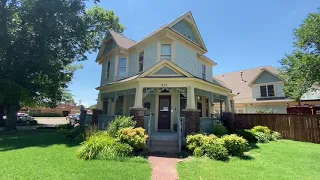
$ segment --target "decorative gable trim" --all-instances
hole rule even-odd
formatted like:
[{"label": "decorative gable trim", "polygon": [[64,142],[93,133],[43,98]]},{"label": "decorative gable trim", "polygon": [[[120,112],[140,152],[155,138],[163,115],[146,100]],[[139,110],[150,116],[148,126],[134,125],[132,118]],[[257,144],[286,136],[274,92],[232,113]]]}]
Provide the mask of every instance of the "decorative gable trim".
[{"label": "decorative gable trim", "polygon": [[[180,76],[189,77],[193,77],[192,75],[181,68],[169,60],[165,59],[164,59],[140,75],[139,77],[143,77],[158,76],[177,76],[182,77]],[[159,75],[155,74],[158,72],[164,67],[169,69],[173,72],[176,74]]]},{"label": "decorative gable trim", "polygon": [[[111,33],[110,34],[109,30],[107,30],[105,37],[103,41],[103,43],[99,50],[97,57],[96,62],[100,61],[100,59],[104,56],[105,56],[111,52],[113,52],[113,50],[117,47],[119,47],[118,43],[116,41],[113,37]],[[116,46],[110,50],[110,51],[105,54],[103,54],[104,49],[105,49],[108,42],[109,42],[112,41],[114,42]]]},{"label": "decorative gable trim", "polygon": [[278,75],[272,72],[267,69],[262,69],[264,70],[259,71],[261,72],[247,85],[251,87],[256,80],[261,76],[263,72],[267,72],[276,77],[280,79],[281,81],[282,78]]},{"label": "decorative gable trim", "polygon": [[[172,28],[173,26],[183,20],[185,20],[193,26],[193,28],[191,29],[195,30],[196,37],[198,40],[198,44],[206,51],[207,51],[206,47],[200,33],[195,21],[192,15],[191,11],[188,11],[188,12],[178,18],[172,22],[167,25],[167,27],[168,27],[172,30],[184,36],[184,35],[177,31]],[[187,40],[191,41],[190,39]]]}]

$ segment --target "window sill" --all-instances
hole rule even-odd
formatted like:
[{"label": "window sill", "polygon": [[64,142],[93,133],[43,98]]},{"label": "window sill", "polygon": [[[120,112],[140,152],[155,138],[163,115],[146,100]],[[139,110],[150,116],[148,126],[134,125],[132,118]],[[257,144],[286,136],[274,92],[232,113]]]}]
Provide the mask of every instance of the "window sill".
[{"label": "window sill", "polygon": [[284,96],[279,97],[275,96],[271,97],[257,97],[256,99],[257,101],[270,100],[275,100],[286,99],[286,97]]}]

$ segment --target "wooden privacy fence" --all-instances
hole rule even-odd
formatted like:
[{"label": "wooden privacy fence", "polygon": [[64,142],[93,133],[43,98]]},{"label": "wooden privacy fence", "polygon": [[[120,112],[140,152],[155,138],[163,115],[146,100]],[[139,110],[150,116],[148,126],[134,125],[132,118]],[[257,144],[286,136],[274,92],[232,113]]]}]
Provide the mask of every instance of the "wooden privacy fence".
[{"label": "wooden privacy fence", "polygon": [[232,123],[236,128],[241,129],[249,129],[257,125],[261,125],[269,127],[269,128],[282,134],[282,138],[300,141],[305,141],[309,142],[320,143],[320,115],[308,115],[286,114],[234,114],[232,119]]}]

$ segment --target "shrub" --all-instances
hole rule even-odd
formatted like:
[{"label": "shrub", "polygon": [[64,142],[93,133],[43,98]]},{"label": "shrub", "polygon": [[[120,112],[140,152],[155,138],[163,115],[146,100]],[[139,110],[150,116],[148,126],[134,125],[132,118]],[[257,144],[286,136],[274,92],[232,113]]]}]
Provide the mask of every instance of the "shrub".
[{"label": "shrub", "polygon": [[251,129],[256,132],[261,132],[266,134],[270,134],[271,130],[266,126],[256,126]]},{"label": "shrub", "polygon": [[213,133],[217,136],[221,136],[225,135],[229,133],[228,129],[221,123],[217,123],[213,125]]},{"label": "shrub", "polygon": [[196,147],[193,152],[193,155],[197,157],[200,157],[205,155],[204,149],[201,145],[201,147]]},{"label": "shrub", "polygon": [[252,130],[245,129],[243,130],[238,131],[238,134],[244,138],[249,142],[251,142],[256,143],[257,141],[255,134],[256,133]]},{"label": "shrub", "polygon": [[195,149],[196,148],[202,146],[206,140],[208,140],[206,135],[200,134],[196,134],[194,135],[188,135],[186,139],[186,144],[187,148],[193,152]]},{"label": "shrub", "polygon": [[107,131],[112,137],[116,137],[117,135],[117,133],[120,129],[132,127],[133,128],[135,126],[136,122],[132,120],[134,118],[132,117],[120,116],[111,121],[108,126]]},{"label": "shrub", "polygon": [[280,139],[281,139],[281,134],[278,132],[273,131],[271,134],[271,136],[270,140],[272,141],[276,141]]},{"label": "shrub", "polygon": [[132,146],[135,151],[137,151],[142,150],[146,148],[146,142],[148,138],[148,137],[146,134],[144,129],[142,128],[134,128],[130,127],[128,128],[124,128],[119,130],[118,133],[118,137],[120,141],[120,142],[130,144],[128,145]]},{"label": "shrub", "polygon": [[228,150],[222,145],[224,144],[219,141],[218,140],[214,142],[216,143],[210,144],[204,144],[201,148],[201,150],[202,152],[199,151],[199,156],[201,152],[202,153],[211,159],[222,160],[227,160],[228,158]]},{"label": "shrub", "polygon": [[38,123],[39,122],[35,120],[31,120],[29,123],[29,125],[37,125]]},{"label": "shrub", "polygon": [[99,158],[110,159],[115,159],[124,157],[128,156],[132,154],[132,148],[130,145],[126,144],[122,144],[112,137],[105,133],[97,133],[92,135],[82,144],[82,145],[77,152],[77,156],[78,158],[87,160]]},{"label": "shrub", "polygon": [[246,149],[247,142],[244,138],[240,137],[235,134],[230,134],[232,135],[226,135],[221,138],[223,140],[224,144],[224,145],[228,151],[230,155],[242,156]]},{"label": "shrub", "polygon": [[128,144],[126,144],[118,142],[115,141],[112,145],[108,146],[105,147],[99,154],[98,158],[101,159],[107,159],[120,160],[127,157],[132,155],[133,151],[133,148]]},{"label": "shrub", "polygon": [[272,135],[268,134],[261,132],[255,132],[255,136],[258,142],[261,143],[265,143],[269,142],[270,138],[271,140],[271,136]]}]

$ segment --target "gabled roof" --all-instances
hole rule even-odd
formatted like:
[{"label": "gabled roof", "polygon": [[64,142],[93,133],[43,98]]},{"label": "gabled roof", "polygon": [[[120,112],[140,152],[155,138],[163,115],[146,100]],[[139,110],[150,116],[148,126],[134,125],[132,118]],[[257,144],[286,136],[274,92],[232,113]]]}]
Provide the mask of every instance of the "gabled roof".
[{"label": "gabled roof", "polygon": [[[196,32],[197,38],[199,41],[199,42],[203,49],[207,51],[206,47],[200,33],[195,21],[191,12],[192,11],[189,11],[187,12],[167,25],[165,26],[168,27],[172,30],[180,34],[179,32],[175,31],[172,27],[179,22],[184,19],[188,21],[191,25],[192,24]],[[182,33],[181,35],[183,36]]]},{"label": "gabled roof", "polygon": [[[277,69],[271,66],[263,66],[261,67],[253,68],[240,71],[232,72],[224,74],[213,76],[213,80],[228,88],[232,89],[233,94],[239,94],[233,99],[236,100],[238,104],[239,103],[243,102],[252,101],[252,88],[250,87],[250,83],[254,82],[254,81],[260,74],[266,70],[271,73],[275,75],[278,75],[279,73]],[[242,73],[242,80],[241,77],[241,71]]]},{"label": "gabled roof", "polygon": [[[114,32],[116,31],[110,30],[109,31],[114,39],[120,47],[127,49],[128,49],[141,42],[157,33],[166,28],[170,29],[170,30],[175,32],[184,37],[184,36],[175,30],[170,27],[174,26],[177,23],[184,19],[185,19],[193,25],[195,30],[196,30],[197,38],[199,39],[200,43],[201,44],[197,46],[201,47],[203,50],[207,51],[207,50],[204,43],[199,31],[197,27],[191,12],[189,11],[179,17],[173,21],[160,27],[144,38],[137,42],[126,37],[121,34]],[[187,38],[184,39],[186,39],[194,44],[197,44]]]},{"label": "gabled roof", "polygon": [[133,40],[128,38],[121,34],[117,33],[114,31],[110,29],[108,30],[113,38],[117,44],[118,46],[123,48],[128,49],[136,44],[137,43]]},{"label": "gabled roof", "polygon": [[280,79],[279,74],[278,76],[279,72],[278,71],[275,73],[265,68],[263,68],[257,76],[256,74],[256,76],[248,85],[250,86],[259,78],[262,73],[267,72]]}]

